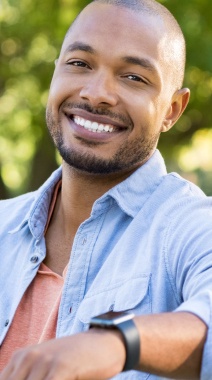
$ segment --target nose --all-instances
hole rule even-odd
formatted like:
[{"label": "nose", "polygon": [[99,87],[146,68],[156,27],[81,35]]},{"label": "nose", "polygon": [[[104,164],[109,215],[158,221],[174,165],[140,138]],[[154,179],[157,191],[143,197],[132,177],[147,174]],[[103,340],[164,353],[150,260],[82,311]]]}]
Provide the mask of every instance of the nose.
[{"label": "nose", "polygon": [[93,107],[102,106],[115,106],[118,101],[118,97],[116,87],[115,78],[111,75],[104,72],[92,74],[85,81],[82,88],[81,87],[80,95],[83,100],[87,100]]}]

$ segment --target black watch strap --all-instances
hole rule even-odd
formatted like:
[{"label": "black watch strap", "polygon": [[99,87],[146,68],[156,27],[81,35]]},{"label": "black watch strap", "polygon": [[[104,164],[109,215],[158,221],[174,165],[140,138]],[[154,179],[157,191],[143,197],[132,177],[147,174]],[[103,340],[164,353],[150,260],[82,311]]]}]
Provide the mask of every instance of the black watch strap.
[{"label": "black watch strap", "polygon": [[116,325],[116,327],[121,333],[123,338],[126,351],[126,359],[123,371],[126,371],[134,369],[138,365],[140,356],[140,339],[138,331],[133,320],[131,319],[126,321],[125,321]]}]

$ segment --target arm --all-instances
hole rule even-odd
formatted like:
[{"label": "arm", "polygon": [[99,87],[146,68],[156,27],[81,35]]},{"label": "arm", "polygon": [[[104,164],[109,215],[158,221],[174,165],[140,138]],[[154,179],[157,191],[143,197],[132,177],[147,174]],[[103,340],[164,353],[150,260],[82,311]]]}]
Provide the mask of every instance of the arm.
[{"label": "arm", "polygon": [[[110,378],[121,372],[125,361],[125,349],[119,332],[113,331],[107,331],[99,329],[93,329],[86,332],[63,338],[53,340],[28,348],[21,350],[14,354],[10,362],[0,376],[0,380],[98,380]],[[202,354],[207,331],[206,325],[197,317],[191,313],[183,312],[171,313],[141,316],[135,318],[135,322],[139,331],[141,339],[141,353],[139,370],[177,379],[199,379]]]},{"label": "arm", "polygon": [[141,337],[141,345],[140,370],[162,376],[178,379],[200,379],[200,374],[202,354],[206,338],[207,330],[205,323],[193,314],[185,312],[179,312],[175,313],[167,313],[148,316],[137,317],[135,321]]}]

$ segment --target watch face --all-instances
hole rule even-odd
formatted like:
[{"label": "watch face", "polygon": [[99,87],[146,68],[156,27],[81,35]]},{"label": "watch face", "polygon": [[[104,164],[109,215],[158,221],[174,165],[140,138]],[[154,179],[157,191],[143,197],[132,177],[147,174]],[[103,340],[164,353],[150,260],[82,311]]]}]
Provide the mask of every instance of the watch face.
[{"label": "watch face", "polygon": [[92,318],[90,324],[94,325],[109,326],[115,325],[126,321],[132,319],[134,316],[134,314],[126,312],[116,312],[110,311],[110,312],[96,316],[97,317]]}]

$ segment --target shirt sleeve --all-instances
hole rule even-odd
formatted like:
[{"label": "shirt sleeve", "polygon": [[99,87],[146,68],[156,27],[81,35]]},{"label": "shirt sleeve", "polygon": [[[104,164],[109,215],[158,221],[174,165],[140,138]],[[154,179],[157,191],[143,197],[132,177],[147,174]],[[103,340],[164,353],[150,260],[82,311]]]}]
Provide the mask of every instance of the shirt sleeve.
[{"label": "shirt sleeve", "polygon": [[[206,342],[204,348],[202,362],[201,370],[201,374],[200,379],[203,380],[211,380],[212,376],[212,311],[210,314],[210,321],[208,327],[208,332]],[[211,298],[210,299],[210,305],[212,305],[212,294],[210,293]],[[211,306],[210,309],[211,311]]]},{"label": "shirt sleeve", "polygon": [[204,347],[202,360],[200,380],[212,380],[212,291],[206,289],[205,292],[199,293],[198,297],[192,298],[182,303],[175,311],[184,311],[191,312],[201,318],[207,324],[208,328],[207,336],[206,341]]},{"label": "shirt sleeve", "polygon": [[168,229],[169,231],[166,236],[165,250],[166,262],[169,274],[169,278],[174,291],[178,298],[179,306],[174,311],[183,311],[193,313],[203,320],[208,327],[207,337],[203,353],[201,373],[201,380],[212,380],[212,208],[206,200],[202,202],[192,202],[184,207],[179,219],[173,218]]}]

